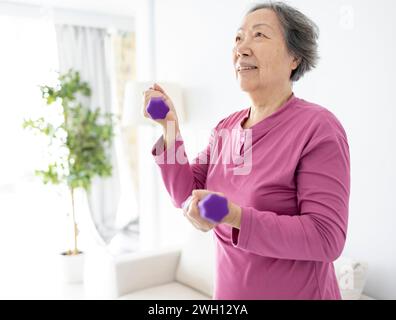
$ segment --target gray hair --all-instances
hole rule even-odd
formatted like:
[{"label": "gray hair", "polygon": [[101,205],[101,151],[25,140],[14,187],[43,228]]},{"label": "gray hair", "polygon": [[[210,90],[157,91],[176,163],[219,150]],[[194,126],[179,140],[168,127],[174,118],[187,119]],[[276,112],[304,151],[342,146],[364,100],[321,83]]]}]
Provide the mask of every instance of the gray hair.
[{"label": "gray hair", "polygon": [[275,12],[282,27],[286,46],[290,54],[291,54],[300,60],[298,67],[292,71],[290,79],[292,81],[297,81],[307,72],[315,68],[319,59],[318,50],[318,45],[317,41],[319,37],[319,28],[312,20],[296,9],[283,2],[273,2],[269,1],[260,4],[256,4],[247,11],[246,15],[261,9],[269,9]]}]

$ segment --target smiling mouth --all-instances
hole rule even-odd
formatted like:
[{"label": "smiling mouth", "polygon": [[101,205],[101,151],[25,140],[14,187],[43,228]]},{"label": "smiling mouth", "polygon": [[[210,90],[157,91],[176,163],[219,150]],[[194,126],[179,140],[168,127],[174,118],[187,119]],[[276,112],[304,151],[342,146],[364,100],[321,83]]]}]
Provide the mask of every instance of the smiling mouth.
[{"label": "smiling mouth", "polygon": [[237,70],[239,72],[249,71],[258,69],[257,67],[253,66],[249,67],[238,67]]}]

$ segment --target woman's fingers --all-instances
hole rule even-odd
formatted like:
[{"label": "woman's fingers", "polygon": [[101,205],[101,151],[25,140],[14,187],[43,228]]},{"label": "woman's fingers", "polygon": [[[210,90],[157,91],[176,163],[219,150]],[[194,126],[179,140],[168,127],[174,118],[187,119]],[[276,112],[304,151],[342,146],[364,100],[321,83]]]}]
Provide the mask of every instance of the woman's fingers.
[{"label": "woman's fingers", "polygon": [[196,189],[198,190],[193,190],[192,195],[187,199],[183,205],[183,213],[186,218],[198,229],[205,232],[213,229],[216,225],[201,217],[198,205],[199,201],[200,201],[208,195],[212,194],[216,194],[220,196],[225,197],[225,195],[221,192],[217,192],[206,190],[200,190]]},{"label": "woman's fingers", "polygon": [[199,210],[197,205],[199,200],[198,198],[193,196],[190,203],[189,207],[187,211],[187,216],[191,219],[197,222],[198,222]]},{"label": "woman's fingers", "polygon": [[148,89],[158,91],[162,93],[165,96],[167,96],[164,89],[156,83],[155,83]]},{"label": "woman's fingers", "polygon": [[201,224],[187,216],[186,216],[189,222],[197,229],[201,231],[206,232],[212,229],[213,227],[213,226],[205,224]]},{"label": "woman's fingers", "polygon": [[192,196],[190,196],[183,202],[182,207],[182,209],[184,213],[185,215],[189,209],[192,199]]},{"label": "woman's fingers", "polygon": [[218,192],[202,189],[195,189],[197,190],[193,190],[192,195],[198,197],[199,199],[203,199],[206,196],[210,194],[214,194],[225,197],[224,193],[220,192]]},{"label": "woman's fingers", "polygon": [[170,100],[170,99],[168,95],[163,88],[156,83],[154,83],[152,87],[153,89],[158,91],[161,92],[164,96],[166,100]]},{"label": "woman's fingers", "polygon": [[193,196],[189,206],[185,213],[186,218],[194,225],[194,227],[200,230],[205,232],[210,230],[215,226],[201,217],[199,212],[198,203],[200,199],[194,196]]},{"label": "woman's fingers", "polygon": [[165,98],[164,94],[161,93],[156,90],[149,89],[144,92],[144,97],[147,101],[147,102],[153,97],[161,97]]},{"label": "woman's fingers", "polygon": [[167,97],[167,94],[166,94],[164,89],[156,83],[154,83],[153,87],[154,89],[159,91]]}]

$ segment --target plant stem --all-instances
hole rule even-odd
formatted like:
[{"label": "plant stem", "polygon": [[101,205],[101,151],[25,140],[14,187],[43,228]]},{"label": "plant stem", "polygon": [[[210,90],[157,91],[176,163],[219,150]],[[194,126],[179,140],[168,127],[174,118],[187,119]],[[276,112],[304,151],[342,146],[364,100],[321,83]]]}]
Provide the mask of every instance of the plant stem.
[{"label": "plant stem", "polygon": [[75,209],[74,192],[74,188],[71,187],[70,190],[71,193],[72,207],[73,227],[74,229],[74,250],[73,254],[76,255],[79,253],[77,242],[78,230],[76,221],[75,216]]},{"label": "plant stem", "polygon": [[[68,187],[70,188],[72,205],[73,228],[74,240],[74,248],[73,252],[74,256],[79,254],[77,238],[79,233],[78,228],[76,221],[75,214],[74,188],[72,187]],[[67,112],[68,110],[67,103],[63,98],[62,103],[63,115],[64,119],[65,129],[68,135],[68,116]],[[67,159],[68,167],[69,171],[71,167],[70,154],[70,150]],[[65,143],[65,144],[67,148],[67,139]]]}]

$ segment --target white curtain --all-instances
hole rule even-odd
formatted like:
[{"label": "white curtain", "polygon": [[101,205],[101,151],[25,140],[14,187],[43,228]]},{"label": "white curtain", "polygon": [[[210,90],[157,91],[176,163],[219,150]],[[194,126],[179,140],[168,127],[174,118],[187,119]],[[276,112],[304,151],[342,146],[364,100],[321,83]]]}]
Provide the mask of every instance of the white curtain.
[{"label": "white curtain", "polygon": [[[92,94],[90,98],[85,98],[81,101],[83,105],[93,109],[99,108],[104,112],[116,112],[115,107],[113,102],[111,82],[111,68],[112,64],[111,55],[111,37],[105,29],[101,29],[81,26],[61,25],[55,25],[58,49],[59,63],[59,70],[62,74],[72,68],[80,72],[81,79],[88,82],[92,90]],[[117,156],[114,144],[111,151],[111,159],[113,167],[113,172],[112,177],[103,179],[97,177],[93,182],[91,190],[88,195],[88,202],[92,219],[98,232],[107,244],[116,233],[116,222],[117,208],[120,196],[120,185],[119,172],[117,162]]]}]

